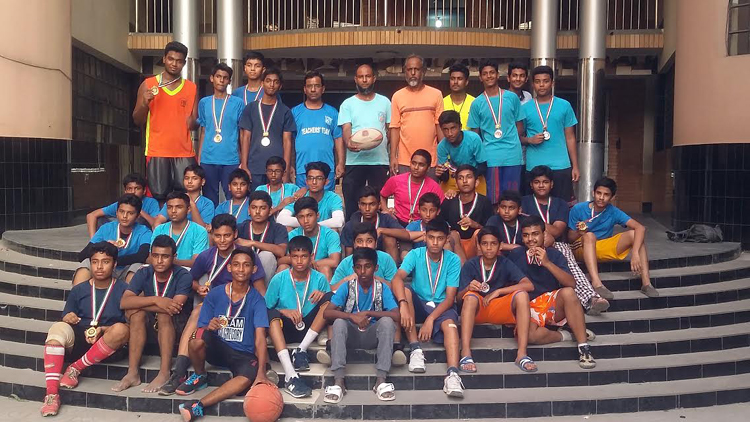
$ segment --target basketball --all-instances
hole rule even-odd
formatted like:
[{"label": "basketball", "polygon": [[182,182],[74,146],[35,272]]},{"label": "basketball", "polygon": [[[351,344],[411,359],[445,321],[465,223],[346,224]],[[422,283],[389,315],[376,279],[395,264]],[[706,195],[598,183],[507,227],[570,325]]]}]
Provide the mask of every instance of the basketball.
[{"label": "basketball", "polygon": [[384,136],[380,130],[372,128],[364,128],[352,134],[351,138],[351,142],[355,145],[362,150],[367,150],[372,149],[380,145],[383,140]]},{"label": "basketball", "polygon": [[275,422],[280,416],[283,409],[283,398],[277,387],[261,383],[251,388],[247,393],[245,397],[243,407],[246,417],[252,422]]}]

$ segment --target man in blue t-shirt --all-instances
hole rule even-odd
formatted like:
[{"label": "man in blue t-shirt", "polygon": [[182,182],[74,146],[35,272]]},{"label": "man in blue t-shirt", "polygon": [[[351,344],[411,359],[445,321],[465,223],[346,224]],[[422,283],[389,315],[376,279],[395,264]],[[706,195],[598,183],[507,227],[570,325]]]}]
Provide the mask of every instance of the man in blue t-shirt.
[{"label": "man in blue t-shirt", "polygon": [[142,203],[140,198],[133,194],[126,194],[117,200],[117,221],[112,221],[105,224],[98,229],[87,245],[78,255],[80,263],[73,276],[73,287],[91,278],[91,248],[93,244],[104,241],[115,245],[119,250],[118,264],[114,271],[115,278],[129,281],[142,264],[146,262],[152,233],[148,228],[136,222],[141,211]]},{"label": "man in blue t-shirt", "polygon": [[[364,247],[367,248],[376,249],[377,243],[377,232],[373,223],[363,222],[356,222],[352,225],[351,234],[353,237],[353,250]],[[391,281],[396,274],[397,268],[396,263],[390,255],[377,249],[378,263],[375,276],[390,287]],[[331,287],[333,291],[337,291],[342,283],[355,279],[356,275],[353,268],[352,254],[343,259],[336,269],[331,282]]]},{"label": "man in blue t-shirt", "polygon": [[479,175],[476,191],[482,195],[486,195],[486,182],[484,176],[487,170],[487,159],[482,139],[476,132],[462,129],[460,114],[452,110],[445,110],[438,119],[444,137],[437,146],[437,165],[435,169],[435,174],[441,182],[444,191],[457,191],[454,173],[457,168],[462,165],[470,165],[474,167]]},{"label": "man in blue t-shirt", "polygon": [[176,245],[173,239],[166,235],[160,235],[153,240],[149,257],[150,265],[142,267],[133,277],[123,295],[120,305],[129,323],[130,333],[128,344],[129,359],[128,372],[112,390],[119,392],[140,384],[140,362],[146,341],[148,326],[152,325],[157,333],[160,356],[159,374],[141,391],[147,393],[155,393],[168,381],[171,367],[171,360],[176,334],[174,316],[180,313],[191,292],[192,282],[189,272],[182,267],[174,264]]},{"label": "man in blue t-shirt", "polygon": [[209,79],[213,87],[213,95],[205,97],[199,101],[197,122],[200,126],[197,155],[200,163],[206,173],[206,183],[203,189],[203,194],[216,206],[219,202],[219,187],[223,188],[226,198],[230,198],[229,184],[231,180],[230,173],[239,166],[239,155],[238,151],[239,139],[239,119],[245,107],[241,99],[227,94],[227,87],[231,81],[233,69],[224,63],[218,63],[213,69]]},{"label": "man in blue t-shirt", "polygon": [[285,174],[287,166],[286,162],[280,156],[271,156],[266,163],[266,175],[268,183],[257,186],[255,191],[261,191],[266,192],[270,195],[272,202],[272,207],[270,211],[270,215],[276,217],[280,211],[300,198],[308,192],[306,188],[299,189],[295,183],[283,183],[283,175]]},{"label": "man in blue t-shirt", "polygon": [[[612,179],[604,177],[595,182],[593,190],[593,201],[578,203],[571,209],[568,224],[571,229],[568,236],[577,259],[584,261],[593,284],[601,295],[612,294],[603,286],[598,269],[598,262],[615,261],[623,261],[630,252],[631,270],[634,274],[640,275],[642,284],[641,292],[648,297],[659,297],[658,290],[651,284],[647,248],[644,240],[647,228],[610,203],[617,193],[617,183]],[[628,229],[626,231],[613,235],[613,229],[617,224]]]},{"label": "man in blue t-shirt", "polygon": [[552,196],[560,198],[567,202],[573,201],[573,183],[578,181],[579,173],[575,126],[578,122],[570,103],[561,98],[553,96],[554,82],[554,71],[548,66],[539,66],[532,70],[532,82],[536,95],[535,99],[524,104],[523,109],[524,116],[522,128],[519,132],[521,136],[521,141],[526,147],[526,170],[529,171],[539,165],[546,165],[553,170],[554,187],[552,191]]},{"label": "man in blue t-shirt", "polygon": [[[141,175],[137,173],[130,173],[124,177],[122,182],[124,190],[123,194],[133,194],[141,199],[142,203],[142,208],[137,222],[146,226],[151,230],[154,226],[154,219],[159,211],[158,201],[151,197],[145,196],[146,182],[145,178]],[[95,210],[87,214],[86,221],[89,238],[93,237],[97,228],[116,217],[118,205],[117,201],[106,206]]]},{"label": "man in blue t-shirt", "polygon": [[389,287],[384,283],[375,279],[375,273],[378,268],[378,255],[374,249],[365,247],[356,249],[352,256],[353,269],[356,274],[356,279],[350,281],[333,295],[330,305],[324,310],[324,317],[332,323],[332,336],[330,341],[331,359],[331,370],[334,374],[335,384],[325,388],[324,403],[337,403],[341,401],[345,391],[346,357],[347,349],[356,349],[377,350],[374,390],[380,400],[391,401],[395,399],[395,389],[393,383],[386,383],[386,378],[392,363],[395,334],[399,326],[400,318],[397,304]]},{"label": "man in blue t-shirt", "polygon": [[194,223],[187,218],[190,200],[187,194],[179,192],[171,192],[167,197],[165,205],[170,215],[170,222],[164,223],[154,229],[152,240],[157,236],[163,234],[171,236],[176,243],[177,249],[175,264],[187,267],[191,267],[199,254],[208,248],[208,235],[204,226]]},{"label": "man in blue t-shirt", "polygon": [[250,179],[248,175],[244,170],[238,169],[234,169],[229,176],[229,194],[226,200],[217,206],[215,211],[215,215],[224,214],[231,214],[236,220],[237,224],[240,224],[249,218],[249,193],[248,189],[250,184]]},{"label": "man in blue t-shirt", "polygon": [[[127,287],[126,283],[113,277],[118,255],[117,247],[110,242],[102,241],[91,245],[91,279],[77,285],[70,290],[62,313],[62,320],[53,324],[48,331],[43,350],[44,369],[46,381],[46,393],[41,410],[41,416],[53,416],[58,413],[60,405],[59,387],[74,389],[78,384],[81,371],[108,358],[128,342],[129,329],[120,306],[120,300]],[[63,366],[67,356],[67,361],[75,361],[63,373]]]},{"label": "man in blue t-shirt", "polygon": [[[393,292],[397,299],[400,311],[400,321],[406,333],[411,349],[409,367],[410,372],[421,373],[425,372],[425,359],[420,343],[431,339],[438,343],[444,343],[448,368],[443,390],[449,397],[463,398],[464,387],[458,374],[459,356],[459,335],[457,327],[458,319],[455,303],[461,265],[459,257],[452,252],[443,250],[448,239],[449,228],[446,222],[440,219],[425,224],[425,247],[413,249],[407,254],[392,282]],[[410,287],[404,287],[404,281],[409,276],[413,277]],[[421,329],[417,332],[416,323],[422,323]]]},{"label": "man in blue t-shirt", "polygon": [[306,165],[311,162],[319,161],[328,164],[329,168],[336,169],[327,175],[328,182],[325,186],[325,190],[333,190],[337,179],[341,178],[344,173],[345,152],[342,137],[341,129],[338,125],[338,113],[335,108],[323,102],[322,97],[325,91],[325,83],[323,75],[319,71],[314,70],[306,73],[303,83],[305,98],[303,102],[292,109],[296,127],[295,140],[296,164],[296,185],[301,188],[306,187]]},{"label": "man in blue t-shirt", "polygon": [[[194,164],[187,167],[184,172],[183,181],[189,203],[188,208],[187,219],[207,229],[210,225],[215,213],[215,203],[202,195],[202,189],[205,183],[206,173],[204,169],[198,164]],[[165,200],[165,202],[158,215],[154,220],[155,228],[163,223],[172,219]]]},{"label": "man in blue t-shirt", "polygon": [[[599,294],[580,268],[574,255],[573,251],[567,241],[569,210],[567,202],[560,198],[552,197],[550,191],[554,189],[553,172],[548,166],[537,166],[527,173],[532,194],[522,197],[522,209],[525,214],[539,216],[545,223],[545,247],[553,247],[564,255],[567,261],[569,269],[576,281],[575,288],[576,294],[589,315],[599,315],[610,307],[607,299],[613,298],[610,291],[609,297]],[[606,294],[609,290],[601,292]]]},{"label": "man in blue t-shirt", "polygon": [[538,216],[529,216],[523,220],[520,228],[524,245],[513,250],[507,257],[533,282],[533,290],[529,292],[531,315],[531,323],[529,327],[529,343],[539,345],[572,340],[571,333],[563,329],[551,330],[546,326],[569,326],[578,345],[579,365],[582,369],[593,369],[596,365],[587,341],[594,338],[593,333],[586,329],[584,313],[574,290],[575,281],[568,268],[566,260],[560,252],[553,248],[545,248],[544,243],[545,222]]},{"label": "man in blue t-shirt", "polygon": [[[323,189],[327,183],[330,167],[325,162],[310,162],[305,166],[306,172],[306,191],[303,197],[312,197],[318,202],[319,220],[320,224],[332,229],[341,229],[344,225],[344,219],[343,204],[339,195],[332,191]],[[299,222],[293,217],[294,203],[291,203],[280,211],[276,220],[281,224],[288,227],[299,227]],[[299,197],[296,193],[294,197]]]},{"label": "man in blue t-shirt", "polygon": [[266,333],[268,326],[268,316],[263,297],[249,282],[254,270],[254,252],[246,248],[236,248],[231,254],[228,269],[232,276],[232,282],[209,292],[205,299],[201,310],[197,329],[189,344],[191,360],[195,373],[176,389],[179,395],[189,395],[208,386],[208,379],[205,363],[230,369],[232,378],[199,400],[180,404],[179,409],[184,421],[190,421],[204,415],[204,408],[212,406],[237,395],[253,386],[261,383],[273,385],[266,375],[267,352]]},{"label": "man in blue t-shirt", "polygon": [[265,57],[262,53],[255,51],[251,51],[245,55],[243,62],[244,66],[243,70],[247,78],[247,84],[240,87],[233,87],[232,91],[232,95],[242,100],[245,107],[251,103],[257,101],[263,97],[263,83],[262,76],[265,69]]},{"label": "man in blue t-shirt", "polygon": [[[373,64],[365,63],[358,66],[355,72],[354,80],[357,93],[351,97],[344,100],[340,107],[338,123],[341,127],[343,140],[346,147],[345,173],[342,183],[342,192],[345,204],[346,220],[350,219],[351,214],[357,209],[357,196],[362,187],[367,185],[375,187],[379,191],[388,179],[389,163],[389,151],[388,128],[391,121],[391,103],[389,99],[375,92],[375,83],[377,79],[377,73]],[[364,129],[376,129],[382,136],[382,141],[373,148],[363,150],[351,140],[352,135]]]},{"label": "man in blue t-shirt", "polygon": [[[322,313],[328,305],[331,296],[329,283],[325,276],[312,268],[313,243],[306,236],[296,236],[291,239],[288,245],[291,263],[291,267],[278,273],[272,278],[265,295],[265,299],[270,323],[270,335],[285,375],[285,391],[296,398],[306,397],[312,395],[312,390],[299,376],[297,372],[309,371],[309,359],[307,350],[327,325]],[[299,343],[290,358],[287,343]],[[318,354],[318,360],[325,359],[321,350]]]}]

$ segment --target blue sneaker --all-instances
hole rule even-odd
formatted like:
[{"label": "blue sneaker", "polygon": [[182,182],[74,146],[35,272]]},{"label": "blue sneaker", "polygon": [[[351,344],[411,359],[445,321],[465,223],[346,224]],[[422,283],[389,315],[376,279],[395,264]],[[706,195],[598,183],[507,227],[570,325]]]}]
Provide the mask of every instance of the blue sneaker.
[{"label": "blue sneaker", "polygon": [[206,374],[198,374],[194,373],[184,382],[175,390],[175,393],[182,396],[189,395],[197,391],[200,391],[208,386]]},{"label": "blue sneaker", "polygon": [[184,403],[179,405],[179,411],[182,417],[185,422],[189,422],[198,418],[204,416],[203,407],[200,402],[196,401],[191,403]]},{"label": "blue sneaker", "polygon": [[298,377],[294,377],[285,383],[285,386],[284,390],[294,398],[302,398],[311,396],[312,390],[302,379]]},{"label": "blue sneaker", "polygon": [[307,351],[302,351],[298,348],[293,351],[292,356],[293,363],[294,369],[298,372],[304,372],[309,371],[310,367],[309,366],[309,357]]}]

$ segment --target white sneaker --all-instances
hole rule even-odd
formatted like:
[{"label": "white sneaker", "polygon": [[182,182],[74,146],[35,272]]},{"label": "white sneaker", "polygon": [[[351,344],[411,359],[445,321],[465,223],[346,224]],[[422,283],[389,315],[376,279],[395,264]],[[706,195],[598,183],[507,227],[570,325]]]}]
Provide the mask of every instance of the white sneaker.
[{"label": "white sneaker", "polygon": [[317,339],[317,343],[320,347],[321,346],[325,347],[328,339],[328,335],[327,330],[324,329],[318,336]]},{"label": "white sneaker", "polygon": [[410,359],[408,367],[408,371],[415,373],[423,373],[426,371],[424,354],[422,349],[413,349],[410,354]]},{"label": "white sneaker", "polygon": [[444,393],[450,397],[463,398],[464,394],[464,387],[461,379],[457,372],[452,371],[444,378],[444,385],[443,389]]}]

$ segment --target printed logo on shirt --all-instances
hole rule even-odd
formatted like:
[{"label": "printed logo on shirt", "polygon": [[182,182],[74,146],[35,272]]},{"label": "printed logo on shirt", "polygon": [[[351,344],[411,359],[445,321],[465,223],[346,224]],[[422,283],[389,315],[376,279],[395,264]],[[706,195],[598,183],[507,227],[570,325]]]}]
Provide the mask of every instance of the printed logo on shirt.
[{"label": "printed logo on shirt", "polygon": [[383,112],[378,112],[378,119],[382,125],[383,124],[385,123],[386,114]]},{"label": "printed logo on shirt", "polygon": [[226,327],[222,328],[218,331],[218,335],[223,339],[228,342],[243,342],[244,333],[245,317],[237,317],[229,320],[229,323]]},{"label": "printed logo on shirt", "polygon": [[331,125],[332,123],[332,118],[329,116],[325,116],[325,122],[327,125]]},{"label": "printed logo on shirt", "polygon": [[321,127],[312,127],[308,128],[303,128],[301,131],[301,135],[315,134],[319,134],[330,135],[330,130],[329,128]]}]

